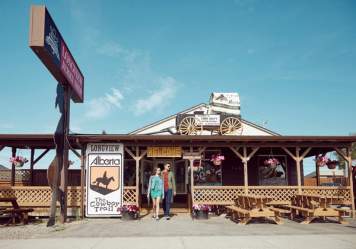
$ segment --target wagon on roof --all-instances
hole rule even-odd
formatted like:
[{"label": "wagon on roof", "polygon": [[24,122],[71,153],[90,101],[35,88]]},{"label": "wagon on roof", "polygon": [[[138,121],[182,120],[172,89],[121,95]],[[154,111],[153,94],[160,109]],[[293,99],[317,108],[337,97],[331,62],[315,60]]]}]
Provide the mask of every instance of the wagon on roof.
[{"label": "wagon on roof", "polygon": [[209,107],[206,111],[196,111],[193,113],[186,113],[178,114],[176,118],[176,128],[178,133],[182,135],[199,135],[203,134],[203,131],[209,131],[213,134],[227,135],[231,134],[236,135],[241,135],[243,127],[242,126],[240,112],[240,102],[239,97],[237,93],[214,93],[211,95]]}]

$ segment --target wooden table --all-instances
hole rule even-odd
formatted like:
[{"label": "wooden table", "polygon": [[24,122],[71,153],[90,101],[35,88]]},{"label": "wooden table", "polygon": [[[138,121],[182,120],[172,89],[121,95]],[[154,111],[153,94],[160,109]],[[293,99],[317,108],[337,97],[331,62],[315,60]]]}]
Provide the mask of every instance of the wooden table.
[{"label": "wooden table", "polygon": [[297,195],[292,199],[291,212],[291,220],[298,214],[305,218],[302,224],[308,224],[315,219],[319,217],[326,219],[326,217],[337,217],[339,222],[343,224],[347,223],[342,217],[347,211],[347,210],[335,208],[331,207],[331,205],[339,203],[341,197],[318,195],[312,195],[300,194],[302,195]]},{"label": "wooden table", "polygon": [[262,217],[270,219],[277,224],[283,224],[280,218],[280,214],[277,210],[273,210],[273,208],[268,207],[267,204],[272,199],[264,196],[248,195],[239,195],[235,201],[235,205],[227,206],[227,210],[232,213],[232,219],[234,220],[238,219],[240,224],[246,225],[253,218],[257,218]]},{"label": "wooden table", "polygon": [[0,215],[6,215],[10,218],[8,223],[7,224],[7,225],[11,222],[13,225],[16,224],[16,218],[18,218],[22,221],[23,225],[28,223],[28,213],[33,211],[33,209],[31,208],[20,208],[20,207],[17,202],[17,198],[13,197],[1,197],[0,200],[0,207],[2,203],[11,203],[13,207],[7,208],[9,207],[1,207],[0,211]]}]

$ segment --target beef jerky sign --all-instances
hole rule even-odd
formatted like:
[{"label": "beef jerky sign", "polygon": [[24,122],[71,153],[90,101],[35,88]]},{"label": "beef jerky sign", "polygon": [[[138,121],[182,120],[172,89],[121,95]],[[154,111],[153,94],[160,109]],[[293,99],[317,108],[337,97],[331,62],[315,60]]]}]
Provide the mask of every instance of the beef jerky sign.
[{"label": "beef jerky sign", "polygon": [[88,144],[86,152],[86,167],[87,171],[86,186],[86,217],[109,217],[120,216],[118,209],[122,206],[123,198],[123,144],[119,143],[94,143],[92,144]]}]

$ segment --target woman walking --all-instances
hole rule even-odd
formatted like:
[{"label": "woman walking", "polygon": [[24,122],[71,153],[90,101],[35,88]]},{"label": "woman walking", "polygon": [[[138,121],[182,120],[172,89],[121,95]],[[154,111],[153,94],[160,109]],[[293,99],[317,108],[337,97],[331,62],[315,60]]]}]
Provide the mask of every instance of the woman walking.
[{"label": "woman walking", "polygon": [[150,196],[151,197],[153,205],[153,210],[152,208],[153,214],[153,218],[155,218],[158,222],[159,218],[159,215],[158,217],[159,212],[159,208],[160,202],[164,197],[164,189],[163,182],[161,178],[161,170],[158,166],[154,171],[154,174],[150,177],[149,182],[147,193],[147,199],[149,200]]}]

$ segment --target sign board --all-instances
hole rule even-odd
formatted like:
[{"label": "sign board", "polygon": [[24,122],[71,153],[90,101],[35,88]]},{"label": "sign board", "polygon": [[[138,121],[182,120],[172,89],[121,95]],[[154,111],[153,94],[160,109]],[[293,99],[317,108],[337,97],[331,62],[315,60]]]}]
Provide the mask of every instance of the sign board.
[{"label": "sign board", "polygon": [[238,93],[219,93],[215,92],[211,94],[209,103],[210,105],[210,109],[215,112],[222,113],[227,113],[231,114],[240,115],[240,98]]},{"label": "sign board", "polygon": [[147,157],[181,157],[182,155],[182,148],[180,147],[160,147],[157,146],[153,147],[147,147]]},{"label": "sign board", "polygon": [[31,6],[30,23],[29,45],[39,58],[56,79],[56,80],[62,84],[70,86],[72,95],[71,96],[74,102],[83,102],[84,96],[84,77],[67,46],[56,25],[50,15],[45,6]]},{"label": "sign board", "polygon": [[123,189],[124,185],[123,178],[123,154],[124,156],[123,144],[119,143],[93,143],[87,145],[86,156],[86,170],[87,174],[86,181],[86,217],[113,217],[121,215],[118,209],[122,206],[123,200]]},{"label": "sign board", "polygon": [[199,125],[208,126],[219,126],[220,124],[220,115],[212,115],[206,114],[204,115],[195,115],[196,120]]},{"label": "sign board", "polygon": [[201,153],[197,152],[184,152],[183,157],[183,159],[192,160],[197,160],[201,159],[202,156]]}]

